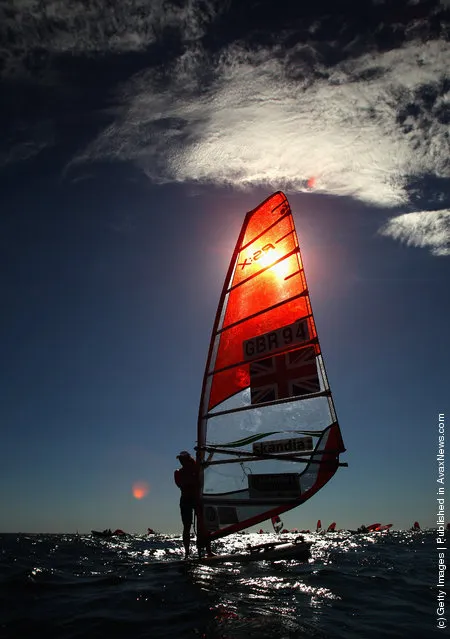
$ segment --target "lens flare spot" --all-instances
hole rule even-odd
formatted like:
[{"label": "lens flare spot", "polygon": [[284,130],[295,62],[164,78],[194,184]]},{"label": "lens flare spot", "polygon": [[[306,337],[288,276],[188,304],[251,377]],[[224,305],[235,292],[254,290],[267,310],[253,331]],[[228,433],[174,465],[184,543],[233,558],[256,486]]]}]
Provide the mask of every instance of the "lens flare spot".
[{"label": "lens flare spot", "polygon": [[148,484],[147,483],[142,481],[138,481],[133,484],[132,489],[133,496],[137,499],[141,499],[145,497],[149,492],[150,488]]}]

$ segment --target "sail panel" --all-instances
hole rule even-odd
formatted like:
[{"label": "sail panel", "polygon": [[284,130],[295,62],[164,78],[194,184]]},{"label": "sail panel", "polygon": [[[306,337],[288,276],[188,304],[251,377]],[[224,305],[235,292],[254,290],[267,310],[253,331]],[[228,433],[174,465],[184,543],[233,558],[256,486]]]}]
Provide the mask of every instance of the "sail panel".
[{"label": "sail panel", "polygon": [[[291,326],[297,319],[308,318],[309,334],[312,340],[316,336],[314,324],[309,316],[310,310],[306,297],[300,297],[295,299],[235,326],[217,336],[218,343],[214,369],[208,372],[213,375],[208,408],[211,409],[215,406],[240,390],[249,386],[250,378],[250,371],[249,366],[245,361],[244,342],[256,336],[260,336],[283,327]],[[261,358],[279,349],[269,348],[263,350],[260,355]]]},{"label": "sail panel", "polygon": [[236,531],[277,515],[302,503],[320,489],[333,475],[339,464],[339,455],[344,449],[320,349],[293,219],[286,197],[279,191],[247,215],[230,264],[212,334],[199,411],[198,454],[202,487],[199,523],[204,534],[214,538]]},{"label": "sail panel", "polygon": [[[278,261],[274,260],[267,262],[266,266],[249,277],[230,292],[224,324],[224,331],[235,323],[267,310],[273,306],[298,295],[305,290],[298,264],[297,255],[294,253]],[[239,267],[235,274],[239,274]]]},{"label": "sail panel", "polygon": [[283,213],[280,217],[275,209],[260,216],[265,228],[253,238],[249,238],[250,233],[248,227],[244,240],[244,246],[239,250],[235,274],[230,287],[232,289],[244,284],[253,279],[263,276],[269,266],[277,262],[275,269],[268,276],[273,279],[282,274],[288,275],[293,272],[292,267],[299,265],[297,258],[288,265],[284,262],[292,254],[297,253],[298,249],[296,238],[291,216]]},{"label": "sail panel", "polygon": [[[337,424],[333,424],[323,432],[317,445],[317,451],[311,458],[302,472],[298,472],[298,462],[292,461],[281,462],[277,460],[246,461],[241,464],[226,464],[208,467],[202,501],[205,527],[212,538],[219,537],[258,523],[295,507],[306,501],[329,481],[338,467],[337,456],[342,450],[342,442]],[[224,520],[219,514],[225,507],[228,516]],[[212,482],[211,478],[212,471],[216,476]]]}]

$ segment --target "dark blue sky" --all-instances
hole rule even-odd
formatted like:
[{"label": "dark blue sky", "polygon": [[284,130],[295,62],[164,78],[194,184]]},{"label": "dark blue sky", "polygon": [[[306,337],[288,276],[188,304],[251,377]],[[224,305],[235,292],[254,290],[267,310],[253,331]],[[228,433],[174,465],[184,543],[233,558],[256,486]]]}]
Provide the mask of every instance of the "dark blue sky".
[{"label": "dark blue sky", "polygon": [[[147,17],[165,28],[137,36],[133,13],[116,40],[110,35],[107,9],[97,35],[88,30],[90,16],[79,20],[79,46],[69,57],[72,16],[62,13],[59,41],[45,19],[26,33],[17,21],[22,3],[16,2],[17,15],[8,18],[16,29],[16,44],[3,45],[1,126],[0,215],[1,284],[0,347],[1,376],[0,531],[57,532],[109,527],[145,533],[147,526],[169,532],[179,531],[178,492],[172,481],[178,451],[195,446],[197,412],[211,328],[225,274],[245,214],[276,189],[285,190],[294,213],[317,325],[349,462],[316,497],[284,518],[287,527],[313,527],[317,519],[349,528],[378,521],[405,528],[418,519],[423,526],[434,524],[438,413],[448,414],[449,208],[448,131],[444,107],[450,85],[446,66],[448,12],[438,3],[419,3],[423,15],[404,19],[402,37],[380,41],[370,38],[351,12],[341,9],[340,18],[349,27],[338,32],[319,6],[314,14],[285,15],[284,24],[268,26],[275,8],[268,3],[258,28],[247,18],[236,33],[235,2],[228,16],[211,1],[207,15],[194,3],[189,11]],[[151,492],[141,501],[133,497],[132,484],[147,481]],[[305,191],[305,181],[313,174],[317,182],[312,192]],[[140,45],[131,51],[126,35],[134,33]],[[398,86],[393,86],[394,66],[399,64]]]}]

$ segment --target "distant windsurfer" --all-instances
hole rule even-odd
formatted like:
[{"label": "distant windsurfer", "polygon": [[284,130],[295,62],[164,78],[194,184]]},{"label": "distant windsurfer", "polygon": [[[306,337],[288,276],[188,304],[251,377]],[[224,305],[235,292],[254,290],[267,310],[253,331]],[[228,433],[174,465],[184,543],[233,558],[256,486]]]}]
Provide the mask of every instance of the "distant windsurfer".
[{"label": "distant windsurfer", "polygon": [[[175,484],[181,489],[180,505],[180,509],[183,526],[183,541],[185,552],[185,558],[189,558],[190,548],[190,535],[193,519],[193,515],[197,513],[199,486],[199,475],[197,463],[187,451],[181,451],[177,458],[181,465],[180,469],[175,470],[174,475]],[[199,536],[197,530],[197,547],[200,556],[204,545],[208,556],[214,555],[211,551],[210,542],[200,543]]]}]

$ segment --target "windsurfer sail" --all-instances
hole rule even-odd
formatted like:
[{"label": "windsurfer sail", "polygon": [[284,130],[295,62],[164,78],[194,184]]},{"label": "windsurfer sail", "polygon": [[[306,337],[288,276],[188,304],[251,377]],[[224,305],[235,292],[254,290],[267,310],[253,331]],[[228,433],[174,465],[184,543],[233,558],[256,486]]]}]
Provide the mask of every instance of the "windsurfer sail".
[{"label": "windsurfer sail", "polygon": [[271,518],[271,520],[274,531],[278,534],[282,531],[283,527],[283,523],[278,515],[277,515]]},{"label": "windsurfer sail", "polygon": [[199,533],[206,540],[215,539],[246,528],[290,510],[309,499],[329,481],[340,465],[339,454],[345,451],[322,357],[292,214],[284,193],[276,192],[246,216],[228,270],[214,323],[205,372],[199,409],[197,459],[200,468]]}]

